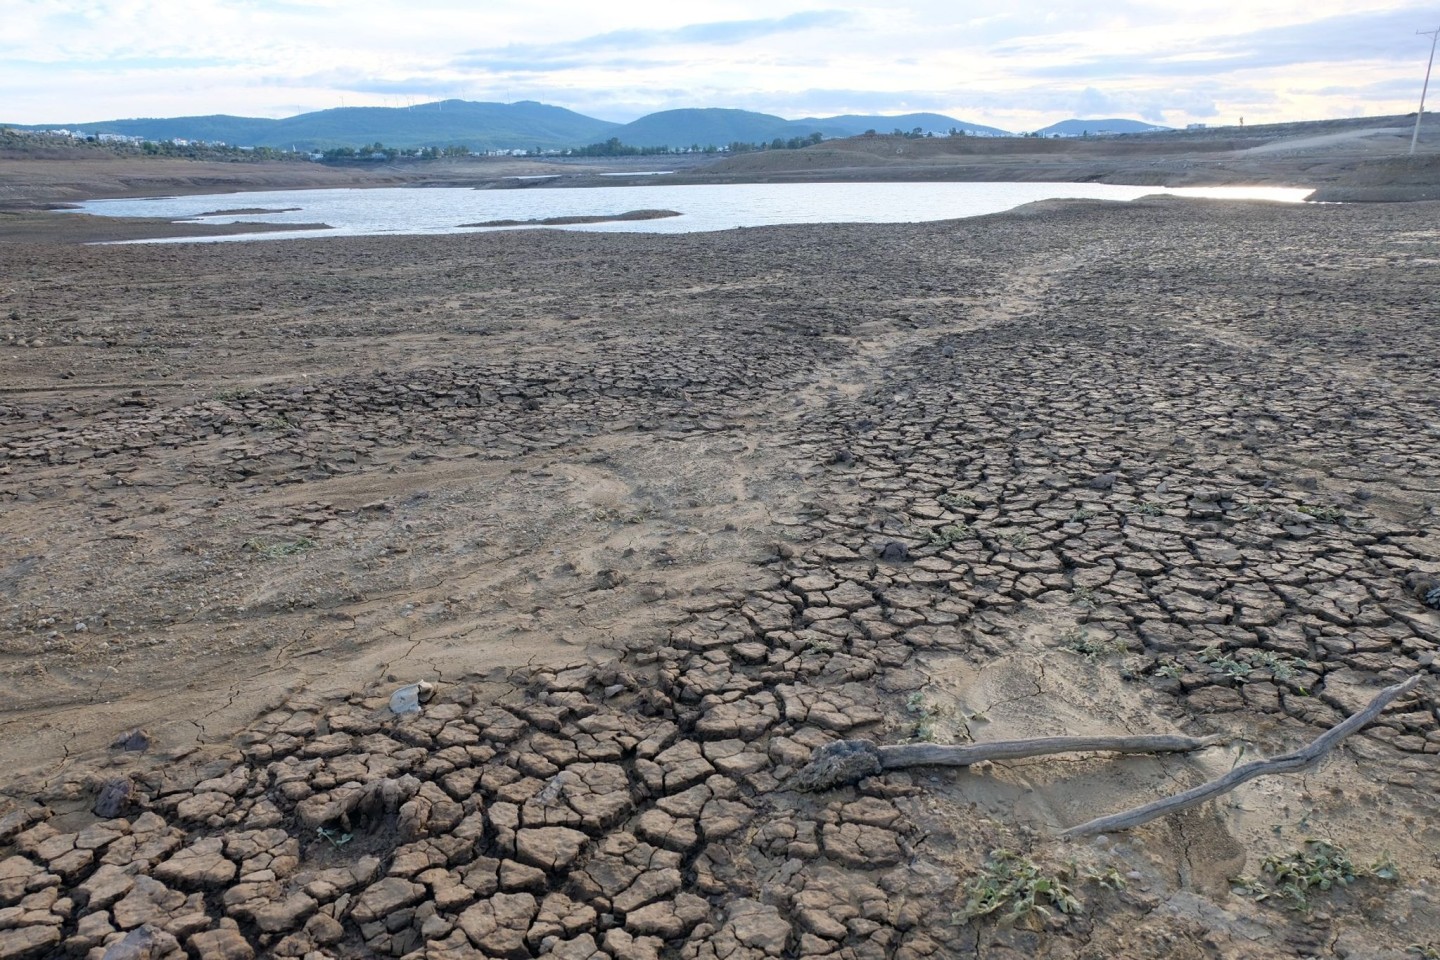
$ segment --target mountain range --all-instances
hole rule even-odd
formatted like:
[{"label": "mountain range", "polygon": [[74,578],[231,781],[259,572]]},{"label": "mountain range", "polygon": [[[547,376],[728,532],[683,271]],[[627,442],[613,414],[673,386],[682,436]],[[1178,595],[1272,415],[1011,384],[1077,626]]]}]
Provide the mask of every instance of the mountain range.
[{"label": "mountain range", "polygon": [[[15,129],[42,130],[65,129],[90,135],[113,134],[158,141],[177,140],[217,141],[237,146],[259,146],[306,151],[379,143],[398,148],[465,146],[473,150],[559,150],[613,139],[637,147],[725,146],[733,142],[758,143],[820,134],[827,138],[855,136],[872,130],[884,134],[897,130],[944,135],[953,129],[980,136],[1008,135],[1006,131],[933,113],[918,113],[895,116],[853,115],[792,120],[758,112],[718,108],[667,110],[623,124],[590,117],[564,108],[531,101],[506,103],[447,100],[406,107],[340,107],[278,119],[252,118],[223,115],[27,125],[5,124]],[[1066,121],[1040,132],[1079,135],[1066,125],[1082,124],[1093,133],[1160,129],[1137,121],[1107,120],[1099,121]]]}]

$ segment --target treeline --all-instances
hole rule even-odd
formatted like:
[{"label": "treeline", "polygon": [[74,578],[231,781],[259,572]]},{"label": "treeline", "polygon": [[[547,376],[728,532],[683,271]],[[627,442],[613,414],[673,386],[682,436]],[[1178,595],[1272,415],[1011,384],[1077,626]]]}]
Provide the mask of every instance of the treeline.
[{"label": "treeline", "polygon": [[305,161],[309,156],[265,147],[243,148],[208,142],[186,142],[142,140],[138,138],[104,139],[96,135],[74,135],[45,131],[29,131],[0,127],[0,157],[11,158],[64,159],[79,155],[158,156],[237,162],[282,161]]},{"label": "treeline", "polygon": [[654,156],[697,153],[712,154],[727,152],[734,154],[772,150],[795,150],[821,143],[824,137],[817,132],[804,137],[776,138],[769,142],[748,142],[734,141],[725,146],[692,144],[688,147],[638,147],[626,144],[613,137],[603,142],[563,151],[564,156],[584,157]]},{"label": "treeline", "polygon": [[732,142],[728,147],[729,152],[733,154],[763,151],[768,150],[791,150],[800,149],[821,143],[824,138],[820,133],[816,132],[804,137],[793,137],[788,139],[776,138],[768,143],[754,143]]},{"label": "treeline", "polygon": [[373,144],[356,148],[347,146],[328,149],[321,152],[321,159],[327,161],[364,160],[393,160],[399,158],[424,159],[438,159],[444,157],[461,157],[470,156],[472,152],[468,146],[461,144],[439,147],[432,146],[411,148],[402,148],[388,147],[377,141]]},{"label": "treeline", "polygon": [[[908,131],[896,128],[884,136],[900,137],[907,139],[915,139],[932,138],[936,135],[932,132],[925,131],[920,126]],[[950,137],[967,136],[967,131],[952,126],[946,135]],[[868,129],[861,136],[868,137],[883,136],[874,129]]]},{"label": "treeline", "polygon": [[177,157],[192,159],[239,159],[259,161],[267,161],[298,158],[296,153],[268,147],[251,147],[243,148],[204,143],[177,143],[173,141],[155,141],[145,140],[136,145],[143,155]]}]

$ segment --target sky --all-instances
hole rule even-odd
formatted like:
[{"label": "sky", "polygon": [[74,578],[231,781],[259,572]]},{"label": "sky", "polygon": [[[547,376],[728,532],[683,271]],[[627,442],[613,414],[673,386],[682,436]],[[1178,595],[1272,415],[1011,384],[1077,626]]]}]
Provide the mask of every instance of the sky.
[{"label": "sky", "polygon": [[1440,27],[1440,0],[1428,4],[1369,0],[1254,0],[1224,4],[1195,0],[1116,0],[1094,5],[1065,0],[846,2],[839,0],[752,0],[606,3],[581,0],[0,0],[0,123],[57,123],[221,113],[272,118],[340,106],[401,106],[451,98],[507,102],[537,100],[615,122],[678,107],[736,107],[791,117],[930,111],[1014,131],[1032,130],[1065,118],[1130,117],[1164,125],[1253,123],[1406,113],[1417,106],[1431,39],[1416,32]]}]

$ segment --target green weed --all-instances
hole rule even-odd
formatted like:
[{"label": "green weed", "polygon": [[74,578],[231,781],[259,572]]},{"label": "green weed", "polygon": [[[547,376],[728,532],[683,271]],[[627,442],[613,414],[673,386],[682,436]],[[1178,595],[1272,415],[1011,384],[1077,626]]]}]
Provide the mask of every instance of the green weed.
[{"label": "green weed", "polygon": [[1103,888],[1118,891],[1124,890],[1128,885],[1125,877],[1119,873],[1118,869],[1112,866],[1100,871],[1085,871],[1080,875],[1082,880],[1094,883]]},{"label": "green weed", "polygon": [[1279,680],[1289,680],[1294,679],[1297,670],[1302,670],[1306,668],[1306,662],[1298,657],[1281,655],[1271,651],[1250,651],[1243,655],[1251,665],[1257,668],[1269,671],[1273,677]]},{"label": "green weed", "polygon": [[936,741],[939,730],[939,711],[921,691],[914,691],[906,698],[905,707],[907,712],[917,717],[913,734],[914,739],[930,742]]},{"label": "green weed", "polygon": [[1297,508],[1298,512],[1305,514],[1322,523],[1338,523],[1345,518],[1344,512],[1337,507],[1329,506],[1302,505]]},{"label": "green weed", "polygon": [[918,690],[908,695],[905,702],[905,710],[916,718],[912,735],[913,739],[930,742],[940,740],[943,729],[941,724],[947,719],[956,725],[956,730],[945,738],[949,739],[956,733],[969,739],[971,719],[983,721],[987,718],[980,714],[973,714],[935,703]]},{"label": "green weed", "polygon": [[974,498],[966,494],[942,493],[936,498],[939,504],[952,511],[974,508],[975,504]]},{"label": "green weed", "polygon": [[1125,645],[1116,639],[1103,640],[1092,637],[1089,632],[1081,628],[1073,628],[1060,636],[1062,647],[1081,656],[1093,663],[1108,656],[1124,653],[1126,649]]},{"label": "green weed", "polygon": [[1056,911],[1069,916],[1082,912],[1082,905],[1062,875],[1045,873],[1030,860],[1016,853],[1001,849],[992,852],[980,872],[964,889],[966,900],[964,907],[954,915],[958,922],[967,922],[992,917],[1007,925],[1048,918]]},{"label": "green weed", "polygon": [[1237,892],[1253,897],[1258,901],[1274,900],[1294,910],[1309,912],[1314,895],[1346,887],[1363,877],[1389,881],[1398,880],[1398,868],[1387,858],[1368,867],[1357,866],[1343,847],[1322,839],[1310,839],[1305,841],[1301,849],[1288,854],[1268,856],[1261,864],[1261,878],[1239,877],[1233,881]]},{"label": "green weed", "polygon": [[940,547],[947,547],[954,543],[974,536],[974,531],[968,524],[958,523],[943,526],[930,532],[930,545]]},{"label": "green weed", "polygon": [[1209,646],[1196,653],[1197,659],[1211,667],[1215,671],[1220,673],[1239,683],[1244,683],[1254,669],[1250,664],[1224,653],[1217,646]]},{"label": "green weed", "polygon": [[228,388],[216,391],[212,395],[213,399],[222,402],[229,402],[243,400],[251,396],[253,391],[237,388]]},{"label": "green weed", "polygon": [[1183,674],[1183,668],[1178,664],[1172,660],[1165,660],[1158,663],[1155,667],[1153,672],[1157,676],[1167,679],[1178,681]]},{"label": "green weed", "polygon": [[1306,668],[1306,662],[1297,657],[1288,657],[1271,651],[1257,650],[1248,650],[1232,655],[1223,652],[1216,646],[1209,646],[1195,654],[1199,660],[1237,683],[1247,683],[1257,670],[1268,671],[1276,680],[1293,680],[1298,671]]}]

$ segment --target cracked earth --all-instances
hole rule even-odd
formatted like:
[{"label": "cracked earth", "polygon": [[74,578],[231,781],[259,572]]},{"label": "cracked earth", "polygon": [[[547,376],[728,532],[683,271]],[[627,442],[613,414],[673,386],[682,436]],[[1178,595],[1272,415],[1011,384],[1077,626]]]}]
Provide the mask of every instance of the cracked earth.
[{"label": "cracked earth", "polygon": [[[138,247],[10,246],[0,288],[0,508],[0,693],[0,958],[631,958],[1408,957],[1440,946],[1440,740],[1435,653],[1440,637],[1440,344],[1432,325],[1440,246],[1433,205],[1282,206],[1143,201],[1126,205],[1051,203],[979,220],[924,225],[795,227],[658,237],[551,232]],[[1226,735],[1227,743],[1190,756],[1029,758],[964,770],[892,771],[819,795],[786,787],[813,749],[839,737],[946,742],[1150,732]],[[1198,809],[1116,836],[1060,842],[1063,828],[1196,785],[1248,760],[1301,746],[1400,678],[1427,679],[1314,771],[1253,783]],[[1363,878],[1298,912],[1239,893],[1231,881],[1318,835],[1396,869],[1397,880]],[[1071,872],[1083,912],[1006,925],[964,916],[966,891],[996,848]],[[420,679],[435,686],[418,713],[392,714],[391,693]]]}]

